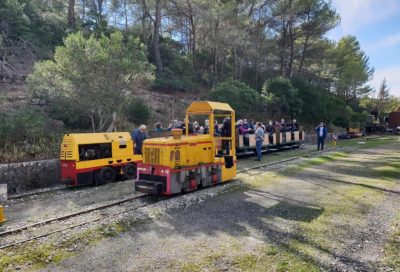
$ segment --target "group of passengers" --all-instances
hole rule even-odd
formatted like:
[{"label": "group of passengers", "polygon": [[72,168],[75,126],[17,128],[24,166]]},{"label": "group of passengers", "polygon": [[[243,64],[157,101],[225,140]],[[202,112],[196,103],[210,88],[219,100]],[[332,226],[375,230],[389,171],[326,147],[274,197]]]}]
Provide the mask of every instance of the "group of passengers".
[{"label": "group of passengers", "polygon": [[[209,134],[210,129],[210,123],[208,119],[207,118],[202,126],[198,121],[190,122],[189,123],[189,129],[188,127],[189,134]],[[168,128],[163,128],[161,123],[157,122],[155,125],[155,130],[159,132],[164,131],[170,131],[173,129],[182,129],[185,133],[186,129],[186,122],[184,121],[176,120],[172,120],[169,125]],[[225,127],[226,129],[227,118],[225,118],[222,124],[218,124],[218,120],[215,120],[214,125],[214,135],[218,136],[222,136],[224,128]],[[230,124],[230,119],[229,122]]]},{"label": "group of passengers", "polygon": [[[284,132],[292,132],[297,131],[299,130],[299,126],[295,118],[293,121],[285,122],[285,120],[281,118],[281,121],[274,121],[270,120],[267,125],[261,124],[262,129],[267,133],[271,134],[277,131]],[[245,135],[255,133],[255,128],[256,124],[257,123],[252,120],[247,121],[247,119],[239,119],[236,124],[236,128],[237,127],[239,131],[239,135]]]},{"label": "group of passengers", "polygon": [[[243,136],[244,141],[244,145],[249,145],[249,134],[255,134],[257,155],[258,155],[258,160],[261,160],[261,149],[265,134],[272,138],[274,132],[278,131],[285,132],[291,132],[298,131],[299,126],[296,120],[287,122],[283,119],[280,121],[269,121],[267,125],[265,125],[260,122],[254,122],[253,120],[239,119],[236,124],[239,134]],[[214,123],[214,136],[231,137],[231,121],[229,117],[225,117],[221,125],[216,119]],[[146,127],[145,125],[141,125],[137,130],[132,133],[132,137],[136,143],[135,150],[135,154],[141,154],[142,145],[143,141],[147,138]],[[188,134],[209,134],[210,130],[210,123],[207,118],[202,126],[198,121],[189,122]],[[173,129],[181,129],[186,132],[186,121],[172,120],[167,129],[163,128],[161,123],[158,121],[155,125],[155,130],[159,132],[164,131],[169,131]],[[222,144],[225,150],[228,152],[230,144],[228,140],[223,140]]]},{"label": "group of passengers", "polygon": [[[278,121],[274,121],[270,120],[266,126],[260,122],[255,122],[252,120],[247,121],[247,119],[241,119],[237,121],[236,126],[239,132],[239,135],[243,135],[243,143],[245,146],[249,146],[249,134],[255,134],[256,146],[257,156],[257,160],[261,161],[262,150],[262,146],[264,139],[264,134],[267,134],[271,143],[273,139],[273,134],[278,131],[283,132],[294,132],[299,130],[299,126],[295,118],[291,121],[287,122],[282,118],[280,122]],[[284,141],[286,141],[286,135],[284,135]]]}]

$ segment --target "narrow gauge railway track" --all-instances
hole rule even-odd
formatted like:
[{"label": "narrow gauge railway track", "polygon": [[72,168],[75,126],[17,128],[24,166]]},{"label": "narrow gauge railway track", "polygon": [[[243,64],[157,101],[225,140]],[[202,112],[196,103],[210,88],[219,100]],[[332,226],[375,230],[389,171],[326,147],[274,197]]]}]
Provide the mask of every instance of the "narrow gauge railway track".
[{"label": "narrow gauge railway track", "polygon": [[[60,191],[81,190],[89,190],[93,187],[88,186],[78,187],[67,187],[63,185],[60,185],[55,187],[35,190],[30,192],[13,195],[9,196],[7,200],[17,200],[22,199],[29,197],[35,197],[43,194],[56,192]],[[252,157],[256,154],[250,152],[245,154],[244,154],[237,158],[240,160],[250,157]],[[296,148],[291,148],[289,149],[285,149],[272,151],[265,153],[268,154],[279,152],[284,152],[289,151],[294,149]],[[298,159],[298,157],[294,157],[286,160],[281,161],[283,162],[287,162],[293,160]],[[314,152],[305,156],[318,154],[318,152]],[[371,137],[371,139],[379,138],[379,136],[375,137]],[[331,148],[332,149],[327,149],[327,151],[333,149]],[[240,173],[241,169],[237,172]],[[335,147],[333,148],[337,148],[339,147]]]},{"label": "narrow gauge railway track", "polygon": [[[151,198],[151,196],[147,194],[142,194],[134,196],[125,198],[121,200],[110,202],[99,206],[93,207],[64,215],[47,219],[42,221],[30,224],[25,225],[20,227],[0,232],[0,237],[4,237],[15,234],[23,232],[23,231],[42,226],[55,222],[61,222],[69,219],[75,217],[97,211],[106,209],[111,207],[120,205],[131,201],[148,198]],[[92,223],[111,217],[115,216],[137,209],[144,207],[159,201],[159,199],[155,200],[150,199],[148,203],[143,204],[131,209],[128,208],[118,212],[100,216],[93,219],[88,220],[59,229],[48,232],[38,235],[30,237],[14,242],[8,244],[0,245],[0,249],[3,249],[30,241],[41,238],[46,237],[53,234],[71,229],[91,223]]]},{"label": "narrow gauge railway track", "polygon": [[[147,194],[143,194],[130,197],[128,197],[121,200],[110,202],[99,206],[93,207],[64,215],[44,220],[39,222],[26,225],[6,231],[0,232],[0,237],[4,237],[10,235],[22,232],[29,229],[45,225],[54,222],[58,222],[82,215],[101,210],[139,199],[141,199],[151,196]],[[102,216],[62,228],[38,235],[7,244],[0,245],[0,249],[3,249],[34,240],[46,237],[53,234],[61,232],[95,222],[106,219],[106,218],[115,216],[137,209],[144,207],[159,201],[161,199],[156,199],[158,200],[152,201],[148,204],[141,205],[138,207],[131,209],[127,209],[104,216]],[[236,171],[238,174],[247,172],[253,170],[264,168],[294,161],[309,157],[321,155],[330,152],[349,149],[351,147],[348,146],[344,147],[337,147],[331,148],[321,151],[311,153],[278,161],[260,165]]]}]

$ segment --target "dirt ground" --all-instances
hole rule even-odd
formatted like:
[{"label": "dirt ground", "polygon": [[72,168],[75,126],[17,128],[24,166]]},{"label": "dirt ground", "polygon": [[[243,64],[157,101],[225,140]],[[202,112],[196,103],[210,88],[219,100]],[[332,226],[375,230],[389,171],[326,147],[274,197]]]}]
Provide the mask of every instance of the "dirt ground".
[{"label": "dirt ground", "polygon": [[[374,145],[344,153],[337,153],[284,169],[255,174],[242,180],[241,184],[226,192],[185,207],[174,208],[160,213],[152,219],[119,233],[114,237],[103,239],[86,247],[77,254],[58,263],[49,264],[43,271],[400,271],[399,265],[400,171],[400,152],[399,138],[382,145]],[[181,196],[168,201],[177,201],[188,196]]]},{"label": "dirt ground", "polygon": [[[392,137],[372,141],[354,140],[351,147],[316,158],[304,158],[299,162],[250,171],[238,175],[239,180],[227,184],[168,199],[122,215],[112,221],[104,222],[99,226],[90,226],[70,232],[58,234],[17,247],[0,250],[0,270],[45,271],[400,271],[400,137]],[[14,224],[18,225],[28,217],[32,222],[44,217],[55,215],[57,210],[75,210],[93,204],[100,199],[113,200],[131,193],[131,181],[94,188],[85,188],[68,192],[63,191],[36,196],[21,203],[17,201],[8,207],[13,210]],[[307,148],[263,157],[264,163],[306,154],[311,151]],[[253,158],[241,161],[241,169],[254,165]]]}]

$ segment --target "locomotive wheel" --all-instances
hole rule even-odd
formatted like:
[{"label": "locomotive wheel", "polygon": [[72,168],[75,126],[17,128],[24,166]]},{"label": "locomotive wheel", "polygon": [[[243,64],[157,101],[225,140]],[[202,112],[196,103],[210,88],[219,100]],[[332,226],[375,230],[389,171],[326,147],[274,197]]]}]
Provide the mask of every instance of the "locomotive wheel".
[{"label": "locomotive wheel", "polygon": [[108,182],[113,182],[116,178],[116,171],[111,167],[104,167],[96,173],[96,185],[110,183]]},{"label": "locomotive wheel", "polygon": [[131,163],[127,163],[123,168],[123,174],[126,179],[132,179],[136,177],[137,172],[137,168],[136,164]]}]

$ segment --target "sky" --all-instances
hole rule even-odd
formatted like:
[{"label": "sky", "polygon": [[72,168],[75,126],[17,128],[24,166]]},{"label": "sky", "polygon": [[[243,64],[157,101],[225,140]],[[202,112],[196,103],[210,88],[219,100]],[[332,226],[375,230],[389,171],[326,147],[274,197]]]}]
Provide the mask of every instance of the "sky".
[{"label": "sky", "polygon": [[341,17],[341,24],[327,34],[330,39],[337,40],[346,35],[353,35],[357,37],[363,51],[369,56],[370,64],[375,70],[374,77],[369,83],[374,89],[378,89],[383,79],[386,78],[388,86],[390,90],[390,94],[400,97],[400,0],[332,0],[332,4]]}]

